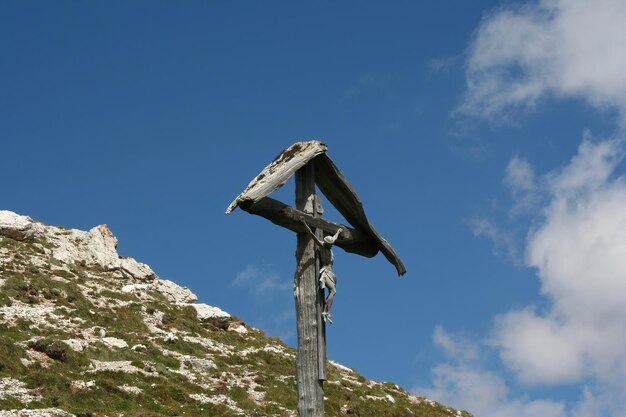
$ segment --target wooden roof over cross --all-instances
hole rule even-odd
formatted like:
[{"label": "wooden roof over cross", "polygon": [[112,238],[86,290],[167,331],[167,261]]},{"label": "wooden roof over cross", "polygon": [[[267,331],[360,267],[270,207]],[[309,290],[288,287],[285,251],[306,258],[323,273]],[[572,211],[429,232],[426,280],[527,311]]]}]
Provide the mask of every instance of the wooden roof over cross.
[{"label": "wooden roof over cross", "polygon": [[[333,234],[341,227],[349,231],[337,240],[334,244],[349,252],[372,258],[380,251],[396,269],[399,275],[403,275],[406,270],[401,260],[389,243],[380,235],[368,221],[361,201],[358,195],[327,154],[327,145],[319,141],[296,142],[282,152],[252,180],[245,190],[227,207],[226,215],[238,207],[252,214],[260,215],[279,225],[301,233],[305,231],[300,219],[304,219],[310,226],[323,229],[326,233]],[[328,200],[344,217],[353,227],[349,227],[320,218],[315,217],[268,197],[274,191],[284,185],[293,174],[309,162],[313,162],[315,173],[315,183]]]}]

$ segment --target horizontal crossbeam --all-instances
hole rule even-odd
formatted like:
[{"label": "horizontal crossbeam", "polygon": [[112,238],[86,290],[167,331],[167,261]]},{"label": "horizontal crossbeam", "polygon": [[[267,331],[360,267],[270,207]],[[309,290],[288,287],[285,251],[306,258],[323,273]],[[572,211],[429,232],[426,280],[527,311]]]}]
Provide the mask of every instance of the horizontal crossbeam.
[{"label": "horizontal crossbeam", "polygon": [[240,204],[240,208],[251,214],[258,215],[267,219],[273,223],[299,233],[307,233],[301,221],[303,218],[311,228],[318,228],[323,230],[327,234],[334,235],[340,227],[346,231],[336,240],[335,245],[348,252],[357,254],[367,257],[374,257],[378,252],[378,245],[376,241],[367,234],[350,227],[337,223],[331,222],[322,218],[316,218],[300,210],[298,210],[279,201],[268,197],[265,197],[255,203],[247,203]]}]

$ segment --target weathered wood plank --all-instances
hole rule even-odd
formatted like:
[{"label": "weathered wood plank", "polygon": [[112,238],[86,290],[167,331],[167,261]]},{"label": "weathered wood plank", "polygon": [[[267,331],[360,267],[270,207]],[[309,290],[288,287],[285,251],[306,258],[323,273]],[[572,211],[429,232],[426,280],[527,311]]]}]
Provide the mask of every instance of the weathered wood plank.
[{"label": "weathered wood plank", "polygon": [[[323,417],[324,411],[324,402],[323,383],[318,377],[318,329],[319,325],[317,307],[318,288],[316,270],[315,244],[312,237],[306,233],[298,233],[296,254],[297,266],[294,281],[294,294],[296,309],[298,344],[296,359],[296,371],[298,395],[298,409],[300,417]],[[307,211],[311,216],[314,211],[312,197],[315,191],[314,172],[312,165],[308,164],[296,172],[296,207],[302,211]]]},{"label": "weathered wood plank", "polygon": [[[246,189],[227,207],[226,214],[230,213],[238,206],[249,212],[260,215],[269,219],[275,223],[300,232],[301,229],[286,225],[292,223],[283,216],[271,218],[267,216],[266,206],[253,206],[281,186],[299,169],[309,162],[315,160],[316,181],[320,190],[354,228],[364,235],[368,235],[378,246],[377,250],[364,250],[359,246],[355,246],[350,243],[350,239],[343,245],[339,241],[337,245],[347,251],[367,256],[374,256],[379,249],[384,255],[395,267],[399,275],[403,275],[407,271],[400,258],[391,246],[374,228],[367,219],[361,202],[357,194],[329,157],[325,154],[327,147],[324,143],[318,141],[296,142],[280,154],[256,177],[252,180]],[[309,223],[313,227],[321,227],[316,225]]]},{"label": "weathered wood plank", "polygon": [[[325,290],[319,285],[320,269],[321,269],[320,262],[319,247],[316,247],[315,256],[315,274],[318,281],[318,291],[316,303],[316,310],[318,326],[317,332],[318,358],[318,379],[322,381],[326,381],[326,324],[322,317],[322,313],[324,309],[325,299]],[[321,199],[318,195],[314,195],[313,206],[313,217],[316,219],[321,217],[323,213],[323,209]],[[324,237],[324,231],[320,228],[316,228],[314,233],[321,241]]]},{"label": "weathered wood plank", "polygon": [[304,142],[297,142],[282,152],[252,180],[245,190],[227,207],[226,214],[230,213],[239,205],[245,202],[255,202],[268,195],[280,187],[299,169],[316,156],[326,151],[327,147],[324,143],[317,141],[306,141]]},{"label": "weathered wood plank", "polygon": [[383,238],[377,232],[370,224],[366,217],[362,203],[356,192],[341,173],[330,158],[324,153],[315,158],[315,168],[316,182],[320,190],[334,207],[346,218],[346,220],[358,230],[368,233],[377,241],[384,255],[395,267],[400,276],[407,272],[401,260],[389,243]]},{"label": "weathered wood plank", "polygon": [[249,213],[263,217],[269,220],[273,223],[299,233],[304,233],[305,229],[301,223],[301,219],[304,218],[308,225],[313,229],[317,228],[322,230],[329,235],[334,235],[339,228],[343,228],[346,232],[341,235],[334,244],[348,252],[358,254],[367,257],[374,257],[378,252],[378,243],[369,235],[351,227],[329,221],[319,217],[317,218],[302,211],[289,206],[281,202],[268,197],[266,197],[253,204],[247,203],[241,205],[241,209]]}]

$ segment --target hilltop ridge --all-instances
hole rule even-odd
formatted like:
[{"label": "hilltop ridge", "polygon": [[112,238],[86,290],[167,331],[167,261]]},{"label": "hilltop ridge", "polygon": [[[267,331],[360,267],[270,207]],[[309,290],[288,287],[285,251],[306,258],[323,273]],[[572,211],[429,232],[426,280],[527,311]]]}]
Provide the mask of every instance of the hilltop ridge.
[{"label": "hilltop ridge", "polygon": [[[118,254],[116,238],[105,224],[86,231],[46,225],[10,211],[0,211],[0,417],[182,416],[296,416],[295,351],[275,337],[270,337],[217,307],[197,302],[198,298],[190,289],[159,277],[148,265]],[[353,370],[330,361],[325,404],[326,416],[445,416],[470,417],[469,413],[451,408],[427,399],[412,396],[395,384],[369,381]]]}]

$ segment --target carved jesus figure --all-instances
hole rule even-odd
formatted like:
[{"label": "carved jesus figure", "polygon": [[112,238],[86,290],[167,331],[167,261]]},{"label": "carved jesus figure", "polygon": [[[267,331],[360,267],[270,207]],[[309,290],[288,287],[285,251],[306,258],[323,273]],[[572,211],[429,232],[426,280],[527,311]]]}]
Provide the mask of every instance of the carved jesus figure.
[{"label": "carved jesus figure", "polygon": [[314,241],[319,248],[320,260],[320,274],[319,281],[322,289],[327,288],[328,290],[328,294],[325,300],[322,315],[323,320],[332,323],[331,314],[330,312],[336,292],[336,277],[332,270],[334,260],[334,256],[332,250],[333,245],[344,229],[340,228],[333,236],[325,236],[322,241],[313,233],[304,219],[301,220],[307,232],[314,240]]}]

